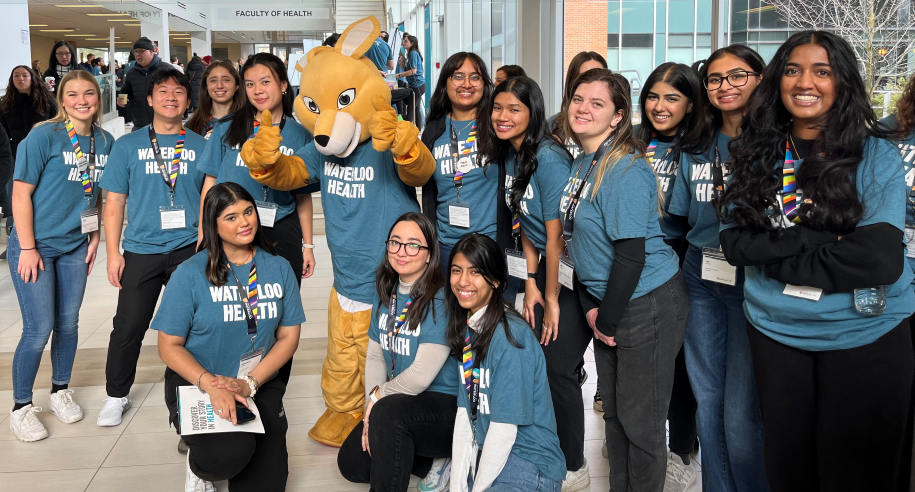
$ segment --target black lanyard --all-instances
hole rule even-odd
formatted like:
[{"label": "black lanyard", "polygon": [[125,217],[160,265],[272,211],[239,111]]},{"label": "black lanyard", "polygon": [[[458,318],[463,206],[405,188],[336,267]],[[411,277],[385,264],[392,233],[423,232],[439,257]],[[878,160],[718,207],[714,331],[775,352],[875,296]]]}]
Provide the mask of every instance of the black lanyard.
[{"label": "black lanyard", "polygon": [[719,200],[724,192],[724,181],[723,168],[718,147],[718,141],[720,137],[720,128],[715,136],[714,157],[714,161],[712,165],[713,185],[712,200]]},{"label": "black lanyard", "polygon": [[[613,134],[603,142],[594,155],[585,176],[580,182],[579,186],[572,196],[567,208],[566,215],[563,221],[563,237],[566,243],[571,242],[574,230],[574,217],[578,201],[588,179],[596,165],[602,158],[613,142]],[[579,168],[572,182],[573,189],[578,175],[581,169],[582,163]]]},{"label": "black lanyard", "polygon": [[[241,298],[247,324],[247,333],[250,338],[251,336],[252,343],[257,334],[256,317],[251,306],[250,306],[248,298],[248,292],[244,284],[240,282],[232,267],[232,263],[226,257],[226,261],[228,266],[229,272],[231,272],[235,280],[238,292],[238,296]],[[255,260],[253,256],[252,257],[250,271],[256,274]]]}]

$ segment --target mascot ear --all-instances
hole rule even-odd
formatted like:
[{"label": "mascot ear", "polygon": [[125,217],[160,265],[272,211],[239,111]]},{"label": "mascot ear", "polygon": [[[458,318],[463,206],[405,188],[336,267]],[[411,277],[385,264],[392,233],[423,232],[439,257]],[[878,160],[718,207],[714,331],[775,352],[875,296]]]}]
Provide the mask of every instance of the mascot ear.
[{"label": "mascot ear", "polygon": [[333,48],[328,46],[320,46],[314,48],[311,50],[296,63],[296,69],[301,72],[307,62],[312,60],[316,55],[322,52],[329,50],[333,50]]},{"label": "mascot ear", "polygon": [[374,16],[371,16],[360,20],[352,24],[343,32],[334,49],[339,53],[357,59],[361,58],[368,50],[379,36],[381,30],[379,22]]}]

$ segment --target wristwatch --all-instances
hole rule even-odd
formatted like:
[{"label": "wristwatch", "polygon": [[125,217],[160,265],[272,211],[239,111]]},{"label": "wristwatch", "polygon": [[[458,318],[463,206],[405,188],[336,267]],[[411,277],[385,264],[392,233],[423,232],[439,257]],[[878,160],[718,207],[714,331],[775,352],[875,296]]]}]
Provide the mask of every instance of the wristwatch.
[{"label": "wristwatch", "polygon": [[370,399],[373,403],[377,403],[379,400],[376,395],[377,389],[378,391],[379,387],[377,384],[370,392],[369,395]]},{"label": "wristwatch", "polygon": [[244,380],[246,381],[250,389],[250,393],[249,397],[253,398],[256,394],[258,387],[257,381],[254,377],[249,374],[245,376]]},{"label": "wristwatch", "polygon": [[528,274],[527,274],[529,279],[535,279],[536,277],[536,272],[528,272]]}]

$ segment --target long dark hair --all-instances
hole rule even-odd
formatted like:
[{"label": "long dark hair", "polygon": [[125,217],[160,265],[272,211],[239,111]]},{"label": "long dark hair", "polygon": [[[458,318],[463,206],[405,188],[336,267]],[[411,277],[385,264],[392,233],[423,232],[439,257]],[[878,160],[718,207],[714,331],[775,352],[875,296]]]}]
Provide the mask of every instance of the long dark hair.
[{"label": "long dark hair", "polygon": [[418,40],[415,36],[411,35],[405,35],[404,38],[410,41],[411,47],[407,53],[415,51],[420,57],[423,61],[423,57],[418,47]]},{"label": "long dark hair", "polygon": [[435,88],[430,101],[430,107],[427,121],[432,121],[445,118],[452,110],[452,104],[448,96],[447,89],[451,75],[459,69],[465,60],[469,59],[477,72],[483,79],[483,94],[477,108],[477,119],[488,103],[493,89],[493,84],[484,61],[477,54],[466,52],[459,52],[449,57],[443,65]]},{"label": "long dark hair", "polygon": [[894,138],[898,140],[906,140],[915,130],[915,85],[914,78],[910,78],[905,87],[903,94],[897,104],[895,113],[897,124],[894,133]]},{"label": "long dark hair", "polygon": [[[608,69],[608,65],[605,58],[597,52],[591,51],[583,51],[574,56],[567,69],[565,83],[563,89],[563,97],[561,107],[561,111],[565,111],[574,93],[574,83],[579,75],[582,65],[590,61],[596,61],[601,64],[604,69]],[[557,118],[553,123],[551,130],[563,143],[572,138],[571,135],[564,133],[564,124]]]},{"label": "long dark hair", "polygon": [[635,136],[645,143],[651,142],[654,129],[646,109],[647,98],[654,85],[658,83],[666,83],[685,96],[692,105],[692,111],[688,112],[678,126],[678,132],[683,134],[676,144],[676,148],[671,149],[671,153],[678,153],[683,148],[690,148],[702,141],[707,132],[705,116],[708,99],[703,90],[697,73],[685,64],[668,62],[657,67],[648,77],[644,85],[639,98],[641,121]]},{"label": "long dark hair", "polygon": [[15,86],[13,78],[13,74],[16,70],[21,68],[28,71],[31,79],[30,86],[30,95],[33,101],[32,110],[46,118],[51,107],[54,96],[47,89],[40,75],[36,71],[25,65],[18,65],[11,71],[6,92],[0,100],[0,112],[6,113],[12,110],[18,90]]},{"label": "long dark hair", "polygon": [[[781,173],[775,169],[776,163],[784,159],[785,142],[791,130],[792,117],[782,103],[780,85],[791,52],[800,45],[817,44],[826,49],[835,79],[836,98],[833,104],[821,118],[816,127],[819,131],[810,156],[804,156],[804,163],[797,175],[797,188],[804,190],[804,203],[799,204],[799,216],[806,225],[816,230],[835,232],[841,234],[851,232],[863,216],[864,208],[858,197],[855,180],[856,170],[863,157],[865,140],[869,137],[886,138],[875,116],[858,69],[858,64],[853,50],[842,38],[825,31],[804,31],[791,36],[776,52],[749,101],[740,139],[731,154],[732,172],[727,191],[717,207],[722,220],[731,221],[754,232],[767,231],[775,236],[782,230],[774,225],[767,214],[769,207],[778,207],[776,195],[783,187]],[[807,205],[807,198],[815,205]]]},{"label": "long dark hair", "polygon": [[[510,93],[529,109],[530,119],[516,159],[517,175],[513,182],[511,193],[511,206],[517,210],[533,175],[538,168],[537,153],[541,143],[551,144],[555,141],[550,134],[546,120],[544,100],[539,86],[529,77],[512,77],[496,87],[484,112],[478,116],[479,128],[478,136],[479,154],[485,162],[503,162],[512,146],[511,141],[499,139],[493,128],[492,112],[497,94]],[[561,147],[565,153],[565,148],[557,144],[557,148]]]},{"label": "long dark hair", "polygon": [[238,113],[242,108],[245,102],[245,90],[242,86],[240,77],[233,63],[225,60],[211,63],[203,72],[199,94],[198,107],[187,124],[187,128],[201,135],[205,133],[213,107],[213,101],[208,92],[208,84],[207,80],[213,70],[218,67],[227,70],[236,83],[236,91],[228,114]]},{"label": "long dark hair", "polygon": [[500,71],[506,74],[506,79],[514,77],[527,77],[526,73],[522,67],[517,65],[503,65],[496,70],[496,74]]},{"label": "long dark hair", "polygon": [[[207,251],[208,259],[206,270],[206,275],[209,282],[217,287],[225,284],[227,280],[228,268],[224,255],[222,240],[218,233],[218,218],[225,209],[241,201],[248,201],[253,207],[255,202],[252,196],[240,185],[233,182],[225,182],[213,186],[208,192],[204,201],[201,221],[203,237],[197,251]],[[256,217],[254,238],[251,244],[271,254],[276,254],[274,247],[262,233],[259,223],[259,216],[255,206],[254,211]]]},{"label": "long dark hair", "polygon": [[253,131],[253,126],[257,110],[247,99],[244,83],[245,72],[257,65],[265,65],[273,74],[278,84],[287,83],[287,89],[282,98],[283,113],[289,118],[293,117],[292,109],[294,98],[292,87],[289,83],[286,64],[278,57],[269,53],[257,53],[247,59],[241,70],[240,77],[242,84],[240,88],[241,108],[235,112],[223,141],[231,147],[241,146],[250,136]]},{"label": "long dark hair", "polygon": [[66,41],[57,41],[54,45],[51,51],[48,70],[56,70],[59,65],[60,65],[57,60],[56,53],[59,47],[64,46],[70,51],[71,55],[69,68],[72,70],[78,67],[76,51],[70,43]]},{"label": "long dark hair", "polygon": [[[411,291],[412,302],[410,311],[409,328],[414,329],[424,319],[428,308],[432,307],[433,318],[437,316],[434,306],[434,297],[444,284],[444,279],[440,267],[440,251],[434,225],[431,220],[422,213],[408,212],[399,217],[390,228],[387,236],[389,240],[395,226],[402,222],[413,222],[418,226],[428,247],[429,261],[424,272],[414,284]],[[390,296],[399,282],[399,274],[391,267],[387,252],[377,268],[375,286],[382,306],[388,307]]]},{"label": "long dark hair", "polygon": [[[481,323],[483,327],[474,346],[475,357],[478,357],[481,363],[485,360],[489,346],[498,324],[502,324],[509,343],[516,347],[523,347],[513,336],[508,321],[508,316],[520,317],[513,307],[502,297],[507,286],[508,278],[504,257],[497,243],[487,236],[476,233],[464,235],[453,247],[449,259],[449,265],[453,264],[454,257],[459,253],[464,255],[472,266],[477,269],[492,289],[491,297],[488,303]],[[461,306],[454,293],[450,292],[446,297],[446,305],[449,315],[449,321],[447,331],[447,339],[455,354],[462,354],[469,311]]]}]

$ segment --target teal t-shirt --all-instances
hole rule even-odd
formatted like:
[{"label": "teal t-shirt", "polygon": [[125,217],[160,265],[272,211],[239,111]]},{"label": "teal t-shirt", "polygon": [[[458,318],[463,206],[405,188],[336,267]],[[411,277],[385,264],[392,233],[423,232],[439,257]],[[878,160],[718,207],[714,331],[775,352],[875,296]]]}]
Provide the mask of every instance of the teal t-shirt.
[{"label": "teal t-shirt", "polygon": [[[36,241],[62,252],[70,252],[87,240],[87,235],[81,233],[81,213],[89,208],[82,184],[76,156],[64,123],[47,123],[35,127],[19,145],[13,179],[36,186],[32,195],[34,232]],[[90,178],[93,182],[91,204],[95,208],[99,192],[99,182],[104,171],[114,139],[112,135],[99,127],[94,127],[96,163]],[[82,153],[88,157],[90,146],[90,136],[77,136]]]},{"label": "teal t-shirt", "polygon": [[[172,275],[165,289],[160,306],[150,327],[170,335],[186,338],[185,347],[206,370],[214,374],[235,377],[238,371],[241,355],[251,351],[251,343],[247,333],[247,323],[233,272],[228,273],[226,285],[216,287],[206,278],[207,252],[201,251],[180,265]],[[296,277],[287,260],[258,249],[254,258],[257,270],[258,296],[257,336],[254,341],[254,348],[264,348],[265,357],[276,341],[275,331],[281,326],[294,326],[306,322]],[[247,295],[247,281],[251,266],[251,262],[240,266],[231,266],[234,273],[246,288],[243,295]]]},{"label": "teal t-shirt", "polygon": [[[127,207],[128,222],[124,231],[123,246],[125,251],[140,254],[164,254],[196,242],[199,221],[200,193],[205,175],[197,169],[198,157],[202,157],[207,140],[187,129],[175,186],[174,207],[183,207],[185,216],[185,227],[176,229],[162,229],[160,207],[171,207],[169,187],[162,178],[150,141],[147,129],[143,128],[138,131],[124,135],[112,147],[108,165],[99,186],[109,191],[127,195]],[[170,170],[179,134],[156,134],[166,168]]]},{"label": "teal t-shirt", "polygon": [[390,48],[386,42],[380,37],[373,42],[373,43],[364,55],[380,70],[387,72],[387,61],[394,59]]},{"label": "teal t-shirt", "polygon": [[[603,299],[614,256],[613,240],[645,237],[646,260],[639,281],[631,299],[643,296],[666,282],[679,271],[678,258],[671,248],[665,243],[658,212],[658,183],[652,168],[645,159],[631,154],[618,161],[604,177],[596,197],[592,193],[598,170],[599,162],[589,177],[581,194],[575,214],[573,238],[568,247],[578,278],[597,299]],[[560,211],[565,214],[571,197],[580,185],[595,154],[581,154],[573,163],[564,190]]]},{"label": "teal t-shirt", "polygon": [[[211,135],[204,150],[202,159],[198,165],[198,169],[206,174],[217,178],[216,183],[234,182],[242,186],[258,201],[266,201],[276,204],[278,208],[275,220],[278,221],[295,212],[296,206],[295,191],[281,191],[266,187],[252,178],[247,167],[240,157],[240,147],[231,147],[223,140],[233,118],[229,116],[222,119],[215,124]],[[312,141],[313,139],[309,132],[291,117],[287,117],[285,125],[281,131],[282,141],[280,150],[283,155],[291,155]]]},{"label": "teal t-shirt", "polygon": [[[546,139],[538,146],[537,157],[538,167],[531,179],[520,204],[521,212],[521,227],[526,235],[542,255],[546,255],[546,222],[560,218],[559,205],[562,198],[565,182],[569,174],[572,158],[559,144]],[[506,203],[510,206],[511,189],[517,172],[516,165],[516,152],[512,147],[506,158],[506,178],[505,189]]]},{"label": "teal t-shirt", "polygon": [[407,62],[404,70],[410,70],[415,68],[417,71],[415,75],[408,76],[407,81],[410,88],[418,88],[424,85],[425,83],[423,63],[421,57],[417,51],[410,51],[406,60]]},{"label": "teal t-shirt", "polygon": [[[719,237],[720,221],[711,203],[714,189],[714,181],[712,169],[715,158],[715,146],[704,154],[696,155],[685,152],[681,154],[681,163],[668,210],[673,215],[687,216],[691,229],[686,236],[688,243],[699,249],[707,247],[716,249],[720,248]],[[719,132],[717,139],[717,148],[719,152],[723,170],[723,178],[727,180],[728,172],[726,164],[730,157],[728,145],[732,138]]]},{"label": "teal t-shirt", "polygon": [[477,142],[473,141],[471,153],[459,157],[472,160],[472,169],[462,176],[459,203],[470,206],[470,227],[451,226],[449,222],[449,203],[458,203],[458,194],[454,180],[455,168],[450,144],[452,123],[457,133],[457,144],[459,149],[464,148],[465,144],[476,124],[472,121],[453,121],[446,116],[445,131],[435,142],[432,153],[436,161],[436,166],[433,176],[437,187],[436,210],[436,225],[440,241],[452,247],[464,235],[474,232],[486,235],[495,240],[497,231],[497,207],[499,170],[497,165],[481,166],[478,161]]},{"label": "teal t-shirt", "polygon": [[[899,150],[903,162],[906,185],[909,192],[906,198],[906,222],[907,229],[915,228],[915,204],[913,204],[914,197],[911,196],[911,191],[915,185],[915,166],[913,166],[913,159],[915,159],[915,133],[911,133],[905,140],[895,142]],[[880,121],[884,124],[891,130],[895,130],[897,126],[897,120],[895,115],[891,115]],[[907,256],[907,261],[910,268],[915,272],[915,258]]]},{"label": "teal t-shirt", "polygon": [[[508,321],[513,338],[521,347],[512,346],[506,337],[504,325],[500,322],[492,337],[486,357],[480,366],[480,383],[476,430],[477,443],[482,450],[491,422],[517,425],[517,435],[511,453],[536,465],[543,474],[556,481],[563,481],[566,473],[565,459],[559,445],[556,428],[556,423],[546,371],[545,358],[531,327],[515,314],[508,314]],[[458,405],[467,411],[467,416],[459,414],[458,418],[467,418],[470,414],[470,401],[462,381],[458,394]],[[455,373],[462,374],[462,367],[458,361]]]},{"label": "teal t-shirt", "polygon": [[325,228],[333,266],[334,287],[338,293],[349,299],[370,304],[375,298],[375,272],[385,255],[384,243],[390,228],[399,216],[408,212],[419,212],[415,189],[404,184],[399,177],[391,151],[377,152],[369,140],[356,147],[349,157],[343,158],[321,154],[312,142],[295,153],[305,162],[312,183],[319,182],[325,218]]},{"label": "teal t-shirt", "polygon": [[661,228],[668,240],[679,238],[683,236],[683,226],[681,222],[673,219],[669,211],[679,168],[678,161],[679,155],[675,156],[669,151],[675,137],[666,137],[660,136],[651,163],[657,176],[664,199],[664,208],[666,213],[661,218]]},{"label": "teal t-shirt", "polygon": [[[444,289],[440,289],[433,301],[426,310],[425,315],[415,330],[410,328],[410,311],[405,323],[394,339],[388,331],[389,309],[382,304],[376,295],[372,311],[372,321],[369,331],[369,338],[379,343],[383,349],[386,372],[389,379],[393,359],[394,365],[394,377],[398,376],[414,362],[419,344],[435,344],[449,346],[446,334],[448,319],[444,298],[445,294]],[[436,392],[456,397],[460,382],[457,374],[450,363],[446,362],[426,391]],[[397,294],[395,318],[400,316],[410,295]],[[383,301],[390,302],[390,296]]]},{"label": "teal t-shirt", "polygon": [[[765,335],[783,344],[803,350],[816,351],[849,349],[869,344],[887,333],[915,311],[915,293],[911,287],[915,274],[907,267],[896,282],[886,287],[886,309],[880,316],[866,316],[856,311],[852,292],[824,293],[817,302],[783,294],[786,284],[765,276],[765,266],[745,267],[744,310],[749,321]],[[905,203],[910,189],[906,189],[903,166],[897,148],[887,141],[871,137],[865,144],[864,157],[856,172],[856,184],[858,196],[864,206],[864,215],[857,227],[880,223],[887,223],[903,231],[905,223]],[[794,159],[796,173],[803,164],[803,160]],[[722,224],[722,229],[734,227],[733,223]],[[897,254],[906,254],[901,247]],[[783,161],[778,163],[777,169],[781,169]]]},{"label": "teal t-shirt", "polygon": [[[579,146],[575,144],[573,140],[569,137],[564,144],[567,150],[571,155],[573,159],[577,158],[581,154],[582,150]],[[557,113],[548,118],[547,121],[548,126],[552,132],[554,123],[557,118],[561,116],[561,113]]]}]

